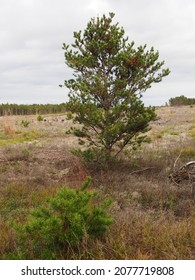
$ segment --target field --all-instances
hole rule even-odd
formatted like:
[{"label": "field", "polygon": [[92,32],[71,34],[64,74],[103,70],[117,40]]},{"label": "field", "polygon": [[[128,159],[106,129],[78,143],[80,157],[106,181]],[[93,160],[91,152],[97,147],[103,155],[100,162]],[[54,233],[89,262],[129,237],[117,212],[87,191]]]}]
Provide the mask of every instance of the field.
[{"label": "field", "polygon": [[[157,108],[158,119],[151,124],[152,128],[149,133],[152,143],[146,144],[139,150],[135,151],[127,150],[119,159],[108,166],[100,167],[93,165],[86,164],[72,153],[72,149],[79,146],[76,137],[65,133],[72,125],[71,120],[66,120],[66,115],[44,115],[42,120],[38,121],[36,116],[10,116],[0,117],[0,259],[13,259],[12,251],[17,251],[18,241],[12,222],[21,223],[25,220],[30,210],[45,203],[48,196],[52,197],[61,186],[68,185],[73,188],[78,188],[88,175],[92,178],[90,188],[96,190],[101,198],[112,198],[112,204],[109,210],[113,218],[113,222],[105,236],[97,240],[86,239],[79,243],[77,247],[66,250],[57,258],[62,259],[181,259],[195,259],[195,207],[194,203],[195,181],[182,176],[179,181],[171,179],[180,167],[189,162],[195,160],[195,107],[186,106],[182,107],[165,107]],[[33,252],[29,257],[33,259]]]}]

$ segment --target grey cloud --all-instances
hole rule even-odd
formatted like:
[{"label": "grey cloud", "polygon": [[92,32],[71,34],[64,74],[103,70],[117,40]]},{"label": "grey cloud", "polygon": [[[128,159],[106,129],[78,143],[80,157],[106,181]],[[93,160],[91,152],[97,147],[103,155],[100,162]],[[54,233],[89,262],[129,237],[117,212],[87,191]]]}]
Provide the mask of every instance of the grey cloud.
[{"label": "grey cloud", "polygon": [[120,25],[124,27],[130,41],[134,40],[136,45],[147,44],[148,48],[154,46],[155,50],[159,50],[160,56],[160,60],[165,60],[165,65],[170,68],[172,72],[169,77],[166,77],[162,83],[155,85],[152,89],[145,93],[144,99],[147,104],[157,105],[164,104],[170,97],[175,96],[181,93],[192,98],[195,94],[194,82],[195,62],[194,64],[195,51],[194,47],[195,41],[195,34],[193,30],[195,23],[194,13],[195,11],[195,2],[192,0],[180,1],[182,0],[125,0],[121,1],[115,0],[82,0],[78,1],[74,0],[70,1],[58,0],[0,0],[0,102],[33,103],[55,103],[67,101],[67,95],[68,91],[64,88],[59,88],[58,85],[63,83],[64,80],[71,75],[71,70],[65,67],[62,46],[62,42],[71,43],[73,32],[79,30],[83,30],[91,17],[112,11],[116,14],[115,19]]}]

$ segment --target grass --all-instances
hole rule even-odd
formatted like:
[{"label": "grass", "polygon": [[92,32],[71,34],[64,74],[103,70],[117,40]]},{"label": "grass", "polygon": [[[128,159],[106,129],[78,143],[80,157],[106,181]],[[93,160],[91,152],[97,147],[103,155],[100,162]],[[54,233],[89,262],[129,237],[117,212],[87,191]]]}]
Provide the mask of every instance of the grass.
[{"label": "grass", "polygon": [[2,147],[9,146],[14,144],[23,143],[35,140],[39,137],[39,132],[34,130],[26,132],[19,132],[18,134],[17,130],[13,135],[11,134],[7,134],[0,133],[0,147]]},{"label": "grass", "polygon": [[190,146],[188,147],[183,148],[181,152],[181,156],[185,158],[192,158],[192,160],[195,156],[195,148]]},{"label": "grass", "polygon": [[[114,223],[111,227],[107,235],[103,238],[95,241],[86,239],[79,243],[77,248],[69,246],[64,252],[62,251],[58,259],[194,259],[194,216],[179,218],[169,209],[157,209],[151,211],[151,207],[146,207],[145,201],[141,203],[145,210],[143,212],[133,207],[125,211],[116,211],[113,207],[112,214],[114,217]],[[47,190],[43,189],[32,189],[29,193],[29,186],[22,185],[16,186],[7,185],[1,192],[1,199],[0,203],[1,215],[0,223],[1,227],[0,244],[0,253],[1,259],[8,259],[12,258],[12,251],[17,249],[17,234],[12,226],[12,221],[20,223],[26,219],[28,214],[31,209],[43,203],[47,197],[55,193],[57,188],[51,188]],[[158,195],[154,193],[152,201],[157,203]]]},{"label": "grass", "polygon": [[157,132],[155,136],[158,138],[162,138],[165,134],[174,135],[172,136],[176,135],[175,136],[179,135],[179,132],[170,128],[165,128],[167,129],[163,129]]},{"label": "grass", "polygon": [[189,132],[189,136],[194,137],[195,137],[195,128],[194,127],[190,129]]},{"label": "grass", "polygon": [[[113,219],[113,223],[108,230],[107,234],[97,240],[91,240],[87,236],[75,247],[71,245],[60,252],[56,259],[145,259],[186,259],[191,260],[195,258],[195,232],[194,228],[195,218],[194,193],[189,182],[185,181],[178,186],[169,180],[169,176],[173,171],[174,167],[177,169],[187,162],[195,159],[194,139],[190,132],[194,130],[192,108],[173,108],[172,115],[168,114],[166,108],[159,109],[158,113],[161,117],[162,125],[153,124],[152,133],[152,142],[137,151],[127,151],[119,160],[112,163],[104,168],[82,163],[80,159],[71,154],[70,150],[77,147],[77,141],[64,133],[65,126],[70,126],[70,123],[60,122],[60,118],[66,119],[64,116],[58,116],[58,122],[37,122],[36,117],[29,117],[30,127],[21,129],[20,121],[18,118],[18,127],[13,125],[6,120],[6,128],[1,123],[4,119],[0,119],[0,231],[0,259],[14,259],[13,251],[18,250],[18,236],[13,224],[25,222],[31,210],[47,202],[48,197],[52,197],[65,183],[75,188],[89,175],[92,177],[92,188],[98,192],[101,199],[111,198],[113,202],[110,211]],[[42,136],[47,137],[47,141],[43,141]],[[32,250],[27,243],[27,250]],[[33,142],[38,139],[38,143]]]},{"label": "grass", "polygon": [[[101,239],[94,241],[86,238],[78,244],[77,248],[70,246],[56,258],[61,259],[192,259],[195,257],[194,252],[195,245],[194,241],[195,235],[193,230],[195,221],[194,198],[189,188],[184,185],[179,188],[163,180],[167,171],[166,168],[167,162],[172,162],[167,153],[154,152],[144,151],[144,158],[140,161],[138,153],[133,162],[133,169],[129,162],[121,161],[119,166],[115,164],[108,170],[102,170],[100,174],[98,170],[91,170],[94,188],[98,190],[102,198],[106,198],[111,197],[114,202],[110,211],[114,221],[106,236]],[[34,208],[45,203],[48,197],[52,197],[61,186],[59,183],[49,187],[33,186],[19,183],[6,185],[0,189],[0,211],[1,215],[0,223],[1,227],[0,248],[0,259],[13,259],[12,251],[17,249],[17,236],[12,224],[13,221],[19,223],[25,221],[30,211]],[[153,169],[144,170],[149,161]],[[154,169],[159,170],[154,177]],[[161,161],[155,160],[161,156]]]}]

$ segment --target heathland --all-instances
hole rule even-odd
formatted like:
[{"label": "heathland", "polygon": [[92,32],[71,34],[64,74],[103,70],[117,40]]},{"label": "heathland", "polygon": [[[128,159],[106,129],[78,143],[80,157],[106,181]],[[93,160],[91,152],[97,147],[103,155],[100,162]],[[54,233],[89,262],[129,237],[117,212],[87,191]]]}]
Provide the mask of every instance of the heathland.
[{"label": "heathland", "polygon": [[[101,198],[112,198],[112,203],[109,209],[113,222],[109,229],[103,237],[95,240],[85,239],[78,243],[76,249],[70,246],[69,250],[64,250],[58,258],[65,259],[195,259],[195,208],[194,204],[195,182],[193,175],[195,171],[191,170],[191,177],[179,173],[179,169],[188,162],[195,160],[195,106],[183,106],[179,107],[161,107],[156,109],[158,119],[151,123],[151,129],[148,133],[151,139],[151,143],[144,144],[141,148],[135,151],[128,148],[118,160],[104,166],[83,162],[80,158],[73,154],[72,150],[79,147],[76,137],[66,133],[72,125],[72,121],[67,119],[66,113],[37,116],[33,115],[23,116],[6,116],[0,117],[0,259],[6,259],[13,258],[12,251],[17,252],[18,238],[13,223],[23,223],[30,211],[40,205],[44,205],[46,200],[54,195],[62,186],[67,185],[73,188],[78,188],[83,181],[89,176],[91,177],[90,189],[96,190]],[[30,256],[33,260],[33,252]],[[31,252],[31,248],[26,248]]]}]

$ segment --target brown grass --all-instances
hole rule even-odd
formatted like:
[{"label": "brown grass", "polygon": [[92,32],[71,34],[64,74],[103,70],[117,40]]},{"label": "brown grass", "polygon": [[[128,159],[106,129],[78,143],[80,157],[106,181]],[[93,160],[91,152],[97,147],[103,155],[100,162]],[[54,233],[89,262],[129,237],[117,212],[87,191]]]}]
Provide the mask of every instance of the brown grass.
[{"label": "brown grass", "polygon": [[15,135],[15,131],[11,125],[4,125],[4,134],[10,136],[14,136]]},{"label": "brown grass", "polygon": [[[38,122],[35,116],[25,116],[30,123],[28,128],[22,128],[20,124],[24,116],[0,118],[0,131],[2,138],[6,135],[8,139],[6,146],[0,147],[0,259],[9,259],[13,250],[17,250],[17,236],[11,221],[24,222],[30,210],[45,203],[48,196],[52,196],[65,183],[77,188],[89,174],[92,178],[93,187],[99,192],[101,198],[112,198],[113,202],[110,210],[114,221],[106,236],[99,240],[90,240],[86,237],[76,248],[69,247],[56,258],[61,259],[195,259],[195,218],[194,195],[189,181],[184,181],[178,186],[168,179],[174,168],[178,168],[188,161],[195,160],[194,147],[194,139],[190,133],[194,128],[194,110],[188,106],[180,108],[159,108],[157,112],[160,118],[157,122],[152,123],[152,129],[149,133],[152,139],[152,143],[142,147],[139,151],[133,152],[127,149],[126,154],[121,156],[118,162],[114,162],[104,169],[86,165],[71,153],[71,149],[77,147],[77,139],[64,133],[71,125],[71,121],[67,121],[64,115],[44,116],[46,121]],[[27,137],[20,142],[16,141],[20,135],[24,135],[25,132]],[[14,134],[13,131],[20,131],[20,134]],[[36,139],[33,131],[36,131]]]}]

